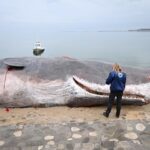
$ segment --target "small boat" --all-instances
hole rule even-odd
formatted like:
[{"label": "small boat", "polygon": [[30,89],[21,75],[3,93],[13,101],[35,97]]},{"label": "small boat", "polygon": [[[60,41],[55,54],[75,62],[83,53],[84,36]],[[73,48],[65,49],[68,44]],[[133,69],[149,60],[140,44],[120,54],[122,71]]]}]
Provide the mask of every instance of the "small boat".
[{"label": "small boat", "polygon": [[36,42],[33,49],[33,54],[37,56],[41,55],[45,50],[41,45],[41,43],[40,42]]}]

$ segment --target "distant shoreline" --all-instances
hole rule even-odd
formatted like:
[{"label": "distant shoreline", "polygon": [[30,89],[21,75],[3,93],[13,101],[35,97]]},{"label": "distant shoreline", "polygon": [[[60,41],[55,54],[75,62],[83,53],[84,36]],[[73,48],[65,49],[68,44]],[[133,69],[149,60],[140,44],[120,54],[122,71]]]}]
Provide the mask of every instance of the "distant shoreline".
[{"label": "distant shoreline", "polygon": [[150,29],[140,28],[142,29],[129,30],[127,31],[132,32],[150,32]]},{"label": "distant shoreline", "polygon": [[150,29],[140,28],[142,29],[136,29],[122,30],[100,30],[97,32],[150,32]]}]

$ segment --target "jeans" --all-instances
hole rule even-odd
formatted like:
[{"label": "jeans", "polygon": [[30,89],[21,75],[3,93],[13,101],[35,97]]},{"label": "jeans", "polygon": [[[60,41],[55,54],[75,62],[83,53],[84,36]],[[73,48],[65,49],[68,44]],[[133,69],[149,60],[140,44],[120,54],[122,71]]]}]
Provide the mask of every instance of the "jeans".
[{"label": "jeans", "polygon": [[107,108],[106,113],[106,114],[110,115],[109,114],[111,111],[112,107],[115,97],[117,97],[116,104],[116,116],[119,117],[121,109],[121,104],[123,92],[118,91],[120,92],[116,91],[118,92],[113,92],[111,91],[109,95],[109,99]]}]

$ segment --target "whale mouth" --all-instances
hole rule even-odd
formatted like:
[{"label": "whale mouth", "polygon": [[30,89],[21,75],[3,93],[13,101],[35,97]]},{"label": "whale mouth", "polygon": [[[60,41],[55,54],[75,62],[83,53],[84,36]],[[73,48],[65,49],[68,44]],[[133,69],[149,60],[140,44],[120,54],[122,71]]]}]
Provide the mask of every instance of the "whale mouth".
[{"label": "whale mouth", "polygon": [[[78,80],[74,77],[73,76],[73,81],[83,89],[90,93],[103,96],[107,96],[110,94],[105,92],[99,91],[97,91],[85,85]],[[145,96],[141,94],[136,94],[125,92],[124,91],[123,97],[136,98],[143,98],[144,100]]]}]

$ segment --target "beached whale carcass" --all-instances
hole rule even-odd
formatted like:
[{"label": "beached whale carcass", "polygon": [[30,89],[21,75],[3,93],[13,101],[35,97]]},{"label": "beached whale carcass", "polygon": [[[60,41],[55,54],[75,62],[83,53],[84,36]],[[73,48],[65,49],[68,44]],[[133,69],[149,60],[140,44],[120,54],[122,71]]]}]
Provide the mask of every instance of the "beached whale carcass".
[{"label": "beached whale carcass", "polygon": [[[99,62],[78,60],[64,57],[51,59],[47,58],[38,58],[33,57],[29,58],[9,58],[0,60],[0,83],[1,81],[0,90],[0,107],[16,107],[43,106],[41,107],[49,106],[66,105],[74,107],[85,106],[94,106],[106,104],[108,99],[109,87],[105,85],[105,80],[111,68],[111,64],[106,64]],[[127,83],[126,92],[123,98],[123,104],[132,104],[141,105],[149,103],[150,96],[149,94],[150,84],[147,79],[147,77],[150,73],[150,70],[128,68],[124,68],[127,73],[128,77]]]}]

